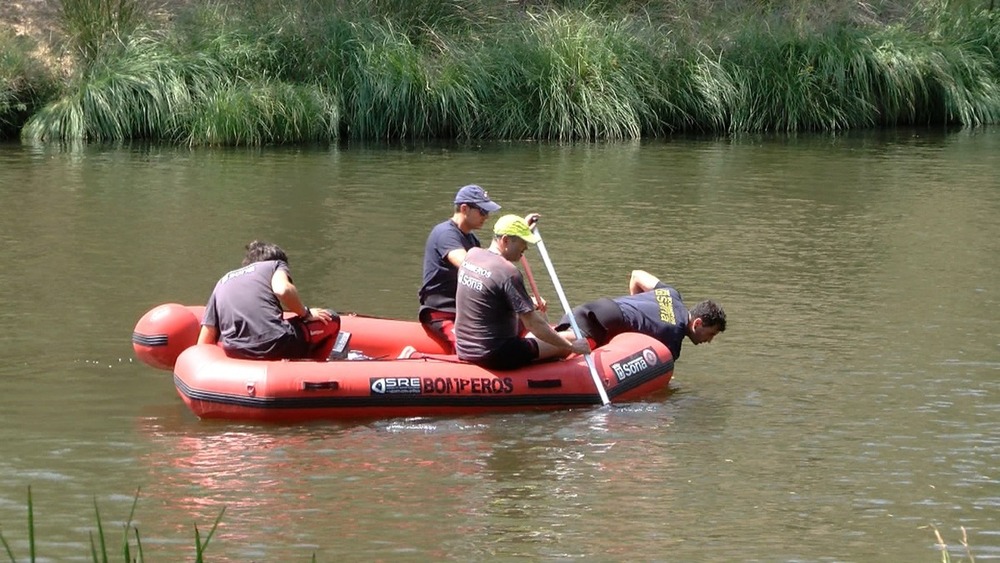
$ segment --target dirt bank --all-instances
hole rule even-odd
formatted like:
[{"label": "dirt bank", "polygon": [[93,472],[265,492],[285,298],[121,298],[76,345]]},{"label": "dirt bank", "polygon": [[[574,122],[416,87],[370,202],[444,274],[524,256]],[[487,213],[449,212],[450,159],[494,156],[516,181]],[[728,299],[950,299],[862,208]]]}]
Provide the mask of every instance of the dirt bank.
[{"label": "dirt bank", "polygon": [[[16,35],[27,36],[35,40],[37,44],[37,55],[48,63],[65,67],[68,58],[64,52],[59,14],[61,9],[60,0],[0,0],[0,29],[13,30]],[[140,0],[141,4],[149,10],[150,16],[168,18],[195,0]]]},{"label": "dirt bank", "polygon": [[0,2],[0,28],[13,29],[16,35],[28,35],[40,41],[50,41],[52,34],[58,33],[58,5],[56,0],[5,0]]}]

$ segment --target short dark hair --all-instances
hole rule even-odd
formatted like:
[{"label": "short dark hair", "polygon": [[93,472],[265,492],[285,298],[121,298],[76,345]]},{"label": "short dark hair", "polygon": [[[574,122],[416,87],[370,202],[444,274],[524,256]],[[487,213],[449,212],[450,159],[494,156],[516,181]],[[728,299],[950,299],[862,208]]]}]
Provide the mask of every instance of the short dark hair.
[{"label": "short dark hair", "polygon": [[246,245],[246,253],[242,265],[246,266],[254,263],[271,260],[278,260],[288,263],[288,259],[286,253],[278,245],[259,240],[254,240]]},{"label": "short dark hair", "polygon": [[703,326],[712,327],[718,327],[720,332],[726,331],[726,314],[722,307],[710,299],[697,304],[695,307],[690,310],[692,319],[701,318]]}]

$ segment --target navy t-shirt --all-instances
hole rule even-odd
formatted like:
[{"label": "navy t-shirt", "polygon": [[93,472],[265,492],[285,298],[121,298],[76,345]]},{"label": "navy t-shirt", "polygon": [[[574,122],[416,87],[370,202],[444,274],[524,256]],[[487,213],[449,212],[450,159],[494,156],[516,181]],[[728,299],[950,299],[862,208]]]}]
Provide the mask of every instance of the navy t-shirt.
[{"label": "navy t-shirt", "polygon": [[271,288],[271,279],[278,269],[288,272],[287,264],[283,261],[262,261],[227,273],[218,281],[206,306],[202,325],[217,327],[220,344],[227,350],[237,351],[248,357],[269,357],[274,349],[287,339],[296,337],[293,326],[283,319],[281,303]]},{"label": "navy t-shirt", "polygon": [[651,336],[664,343],[670,350],[675,360],[679,358],[689,319],[689,313],[679,293],[676,289],[659,281],[652,290],[634,295],[615,298],[614,301],[619,305],[625,322],[637,332]]},{"label": "navy t-shirt", "polygon": [[423,264],[423,282],[419,291],[420,311],[427,309],[454,313],[457,284],[458,270],[447,258],[447,254],[454,250],[461,248],[467,251],[471,249],[480,247],[480,241],[474,233],[463,233],[453,221],[449,219],[435,226],[430,233],[426,242]]}]

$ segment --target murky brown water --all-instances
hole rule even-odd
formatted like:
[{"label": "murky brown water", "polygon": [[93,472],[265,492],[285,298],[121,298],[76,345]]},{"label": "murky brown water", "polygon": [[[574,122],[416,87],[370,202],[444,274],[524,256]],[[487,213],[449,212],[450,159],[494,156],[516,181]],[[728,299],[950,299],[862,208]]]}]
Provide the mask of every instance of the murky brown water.
[{"label": "murky brown water", "polygon": [[[88,561],[96,499],[115,555],[135,491],[141,489],[136,515],[148,559],[192,559],[195,523],[203,535],[224,506],[221,528],[207,550],[211,561],[426,559],[577,558],[603,560],[940,561],[930,523],[956,548],[964,525],[977,561],[1000,559],[1000,148],[1000,132],[908,132],[587,145],[491,144],[463,147],[225,150],[154,148],[42,148],[0,144],[0,239],[3,248],[0,373],[0,529],[19,559],[27,559],[27,487],[32,486],[39,558]],[[161,302],[203,303],[219,275],[239,263],[246,241],[269,238],[287,249],[298,286],[311,305],[412,319],[424,241],[428,228],[449,215],[454,190],[470,181],[483,184],[508,212],[541,211],[546,244],[571,302],[627,293],[628,271],[640,266],[675,284],[690,303],[712,296],[726,306],[731,327],[710,346],[685,346],[669,394],[625,408],[504,416],[268,426],[200,422],[188,414],[168,375],[133,361],[129,337],[139,315]],[[541,290],[556,304],[552,286],[540,278]]]}]

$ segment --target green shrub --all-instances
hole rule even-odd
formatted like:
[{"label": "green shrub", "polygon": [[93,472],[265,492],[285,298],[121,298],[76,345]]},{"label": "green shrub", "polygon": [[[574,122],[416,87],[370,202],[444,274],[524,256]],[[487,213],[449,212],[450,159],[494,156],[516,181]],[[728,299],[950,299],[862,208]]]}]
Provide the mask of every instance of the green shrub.
[{"label": "green shrub", "polygon": [[54,94],[56,86],[55,80],[50,71],[38,59],[31,55],[34,45],[30,40],[22,36],[18,37],[4,30],[0,30],[0,139],[15,137],[29,117]]}]

